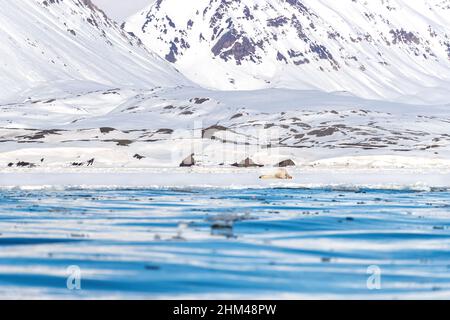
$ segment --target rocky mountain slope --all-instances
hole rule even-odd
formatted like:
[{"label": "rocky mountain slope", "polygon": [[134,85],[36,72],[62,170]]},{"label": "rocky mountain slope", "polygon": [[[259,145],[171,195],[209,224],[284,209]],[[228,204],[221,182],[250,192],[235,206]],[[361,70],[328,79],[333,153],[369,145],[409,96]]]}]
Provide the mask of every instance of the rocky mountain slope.
[{"label": "rocky mountain slope", "polygon": [[[160,85],[173,86],[189,82],[166,62],[147,50],[138,40],[125,32],[114,22],[108,18],[89,0],[28,0],[14,1],[0,0],[1,9],[0,14],[0,99],[22,96],[27,97],[27,90],[37,86],[42,86],[65,90],[69,87],[77,86],[88,87],[95,83],[112,86],[121,86],[146,87]],[[72,85],[66,85],[69,80]]]},{"label": "rocky mountain slope", "polygon": [[372,1],[356,0],[198,0],[194,1],[174,0],[159,0],[124,24],[126,30],[142,39],[147,46],[172,63],[189,78],[206,87],[218,89],[257,89],[274,87],[300,89],[316,89],[328,91],[348,91],[353,94],[369,98],[397,100],[408,102],[419,101],[429,103],[448,102],[450,82],[450,0],[376,0]]}]

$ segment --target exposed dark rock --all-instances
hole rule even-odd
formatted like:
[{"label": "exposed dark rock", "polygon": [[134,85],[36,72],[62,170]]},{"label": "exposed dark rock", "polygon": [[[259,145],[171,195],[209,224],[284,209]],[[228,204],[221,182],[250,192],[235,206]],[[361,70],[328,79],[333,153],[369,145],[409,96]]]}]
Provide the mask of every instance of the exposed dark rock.
[{"label": "exposed dark rock", "polygon": [[192,154],[186,158],[181,162],[180,167],[191,167],[195,165],[195,163],[194,154]]},{"label": "exposed dark rock", "polygon": [[123,139],[113,139],[111,140],[103,140],[106,142],[113,142],[117,143],[118,146],[128,146],[134,142],[135,141]]},{"label": "exposed dark rock", "polygon": [[212,48],[211,50],[215,56],[220,56],[223,60],[228,61],[230,57],[233,57],[238,65],[240,65],[243,59],[249,56],[251,61],[255,53],[255,43],[248,38],[242,35],[238,35],[238,32],[235,30],[231,30],[224,34],[217,42]]},{"label": "exposed dark rock", "polygon": [[171,134],[174,132],[172,131],[174,130],[170,129],[162,128],[164,129],[160,129],[156,131],[156,133],[165,134]]},{"label": "exposed dark rock", "polygon": [[332,55],[325,46],[312,43],[310,46],[311,51],[315,53],[319,56],[320,59],[329,60],[333,60],[333,56]]},{"label": "exposed dark rock", "polygon": [[445,42],[447,54],[449,59],[450,59],[450,42],[447,42],[446,44]]},{"label": "exposed dark rock", "polygon": [[420,44],[420,39],[412,32],[408,32],[402,29],[400,30],[396,29],[398,30],[391,30],[390,33],[392,34],[393,38],[393,43],[395,44],[400,43],[409,44],[413,43],[416,44]]},{"label": "exposed dark rock", "polygon": [[189,102],[197,104],[202,104],[210,100],[209,98],[194,98],[189,100],[191,101]]},{"label": "exposed dark rock", "polygon": [[41,134],[48,135],[60,135],[60,131],[61,132],[65,130],[55,129],[49,129],[45,130],[41,130],[39,133]]},{"label": "exposed dark rock", "polygon": [[138,154],[136,154],[132,157],[139,160],[145,159],[144,158],[146,157]]},{"label": "exposed dark rock", "polygon": [[232,164],[232,166],[241,168],[258,167],[262,167],[265,165],[256,164],[252,159],[248,158],[246,158],[246,159],[240,162],[241,163],[236,163]]},{"label": "exposed dark rock", "polygon": [[16,137],[19,139],[38,140],[43,139],[48,135],[60,135],[60,133],[58,133],[62,130],[52,129],[48,129],[50,130],[43,130],[35,132],[33,135],[28,135],[20,136]]},{"label": "exposed dark rock", "polygon": [[308,13],[308,10],[306,6],[299,0],[286,0],[286,2],[296,8],[301,12],[305,14]]},{"label": "exposed dark rock", "polygon": [[115,128],[107,127],[102,127],[101,126],[100,131],[102,134],[106,134],[112,132],[117,130]]},{"label": "exposed dark rock", "polygon": [[279,167],[283,167],[296,166],[295,162],[290,159],[289,159],[282,161],[275,166]]},{"label": "exposed dark rock", "polygon": [[304,59],[294,61],[294,64],[297,65],[309,64],[310,62],[310,60],[306,58]]},{"label": "exposed dark rock", "polygon": [[229,129],[225,127],[218,125],[214,125],[212,126],[202,130],[202,138],[207,139],[213,139],[215,133],[219,131],[225,131]]},{"label": "exposed dark rock", "polygon": [[277,60],[280,61],[285,61],[283,62],[288,63],[287,60],[285,56],[279,52],[277,54]]},{"label": "exposed dark rock", "polygon": [[250,10],[248,6],[245,6],[244,10],[243,10],[245,18],[248,20],[253,20],[254,18],[254,16],[252,15]]},{"label": "exposed dark rock", "polygon": [[21,136],[17,138],[20,138],[32,140],[36,140],[43,139],[45,138],[45,135],[39,133],[35,133],[37,134],[26,136]]},{"label": "exposed dark rock", "polygon": [[170,27],[175,28],[176,28],[176,26],[172,20],[171,20],[169,16],[166,15],[166,19],[168,22]]},{"label": "exposed dark rock", "polygon": [[32,168],[36,166],[34,163],[33,163],[22,161],[19,162],[15,165],[18,167],[27,167]]},{"label": "exposed dark rock", "polygon": [[242,113],[238,113],[234,115],[229,119],[231,120],[242,117],[244,115]]},{"label": "exposed dark rock", "polygon": [[84,163],[75,162],[74,161],[71,165],[75,167],[80,167],[84,165]]},{"label": "exposed dark rock", "polygon": [[102,95],[120,95],[118,92],[113,89],[109,90],[108,90],[102,93]]},{"label": "exposed dark rock", "polygon": [[87,165],[88,166],[93,166],[95,159],[95,158],[88,160]]},{"label": "exposed dark rock", "polygon": [[308,135],[314,135],[317,137],[321,137],[330,136],[334,134],[334,133],[339,131],[337,128],[333,127],[330,127],[326,128],[315,130],[309,132]]},{"label": "exposed dark rock", "polygon": [[267,21],[267,26],[272,27],[280,27],[288,23],[288,19],[286,17],[280,16],[280,17],[269,19]]},{"label": "exposed dark rock", "polygon": [[178,54],[178,48],[174,42],[171,42],[170,52],[165,56],[165,59],[170,62],[173,63],[175,63],[177,61],[176,57]]},{"label": "exposed dark rock", "polygon": [[289,57],[291,58],[304,57],[304,54],[301,52],[292,50],[291,48],[288,52]]}]

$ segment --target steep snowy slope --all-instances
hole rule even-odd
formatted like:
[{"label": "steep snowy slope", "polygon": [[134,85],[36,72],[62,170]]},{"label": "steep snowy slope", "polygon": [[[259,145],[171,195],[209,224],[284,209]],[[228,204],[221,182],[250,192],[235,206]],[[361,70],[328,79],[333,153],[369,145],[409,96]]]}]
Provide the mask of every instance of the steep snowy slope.
[{"label": "steep snowy slope", "polygon": [[24,0],[18,1],[0,0],[0,99],[21,94],[26,90],[39,85],[66,87],[61,82],[79,80],[115,86],[136,86],[144,88],[150,86],[171,86],[187,83],[187,80],[165,61],[143,47],[137,39],[132,37],[110,20],[88,0]]},{"label": "steep snowy slope", "polygon": [[95,4],[105,12],[109,17],[117,22],[121,23],[131,16],[142,10],[142,9],[150,4],[155,2],[155,0],[133,0],[129,1],[105,0],[92,0],[94,4]]},{"label": "steep snowy slope", "polygon": [[302,89],[318,89],[328,91],[348,91],[359,96],[382,99],[395,99],[403,101],[446,102],[450,99],[450,0],[444,0],[276,0],[159,0],[141,13],[131,18],[124,26],[126,30],[140,37],[147,46],[175,65],[191,79],[207,87],[222,89],[252,89],[274,87]]}]

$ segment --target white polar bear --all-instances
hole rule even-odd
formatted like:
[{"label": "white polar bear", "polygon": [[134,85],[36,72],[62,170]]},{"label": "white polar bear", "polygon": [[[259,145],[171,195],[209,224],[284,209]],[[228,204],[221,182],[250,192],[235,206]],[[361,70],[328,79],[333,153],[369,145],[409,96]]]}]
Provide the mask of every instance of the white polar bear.
[{"label": "white polar bear", "polygon": [[285,180],[289,179],[293,179],[294,178],[290,175],[289,174],[286,169],[278,169],[276,173],[275,174],[267,175],[263,175],[258,178],[263,179],[281,179]]}]

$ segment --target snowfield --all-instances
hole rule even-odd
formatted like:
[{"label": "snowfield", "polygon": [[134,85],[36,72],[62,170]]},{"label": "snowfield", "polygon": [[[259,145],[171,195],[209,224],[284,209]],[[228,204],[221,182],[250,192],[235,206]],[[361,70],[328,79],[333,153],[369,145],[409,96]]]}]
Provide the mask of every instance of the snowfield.
[{"label": "snowfield", "polygon": [[353,191],[362,189],[379,190],[434,191],[450,190],[450,170],[440,170],[372,169],[296,168],[288,171],[294,178],[290,180],[262,180],[257,177],[263,174],[271,174],[275,169],[258,169],[203,168],[189,169],[166,168],[149,168],[145,169],[66,169],[60,170],[49,169],[39,170],[3,171],[0,177],[0,190],[35,190],[110,189],[180,189],[184,190],[201,189],[270,189],[276,188],[309,189],[349,190]]},{"label": "snowfield", "polygon": [[[51,172],[68,173],[79,172],[83,179],[65,183],[61,181],[63,185],[103,185],[98,177],[90,181],[89,174],[97,171],[119,174],[109,185],[138,186],[210,185],[217,186],[234,185],[233,181],[220,179],[211,183],[216,173],[219,177],[227,172],[238,180],[237,185],[268,185],[257,181],[261,171],[273,169],[278,163],[290,159],[296,166],[296,183],[302,186],[309,185],[303,173],[317,168],[319,179],[310,183],[320,185],[342,184],[341,177],[334,180],[327,173],[343,169],[347,175],[358,175],[358,170],[369,170],[375,177],[377,170],[410,170],[423,173],[433,171],[432,177],[436,178],[436,170],[443,172],[450,170],[449,150],[450,138],[450,116],[446,106],[422,106],[366,100],[345,95],[275,89],[243,92],[219,92],[192,87],[156,88],[148,90],[100,89],[88,92],[66,93],[56,97],[53,92],[49,95],[39,90],[21,103],[0,104],[0,156],[1,172],[8,173],[2,181],[3,186],[10,185],[5,179],[24,185],[26,180],[16,179],[13,173]],[[166,173],[180,172],[183,177],[188,171],[176,171],[183,159],[194,153],[195,165],[190,172],[202,171],[207,174],[178,179],[171,174],[164,179]],[[154,172],[161,171],[160,175],[150,174],[147,181],[124,178],[128,169]],[[233,164],[239,163],[248,158],[261,167],[251,173],[240,174],[245,168],[232,168]],[[424,183],[428,186],[442,186],[440,179],[416,179],[415,173],[406,182],[411,185]],[[387,179],[386,185],[397,185],[396,179]]]},{"label": "snowfield", "polygon": [[[188,80],[167,61],[150,51],[160,44],[175,31],[169,28],[167,32],[153,29],[167,19],[156,19],[174,0],[157,1],[151,8],[142,36],[143,42],[148,44],[148,29],[163,37],[146,48],[136,34],[127,33],[88,0],[57,1],[28,0],[19,2],[5,2],[0,17],[1,56],[0,99],[0,168],[4,186],[26,184],[14,175],[43,172],[88,174],[96,171],[120,174],[130,169],[144,172],[165,169],[171,173],[193,154],[193,170],[205,170],[214,176],[224,171],[239,177],[239,185],[259,185],[258,172],[239,174],[249,165],[270,171],[283,162],[295,166],[297,182],[302,184],[302,172],[315,169],[329,171],[344,169],[350,174],[359,170],[410,170],[414,172],[447,171],[450,167],[450,110],[448,86],[448,62],[445,55],[446,16],[439,13],[434,16],[433,32],[415,41],[414,35],[400,33],[393,49],[370,41],[370,51],[363,50],[368,43],[348,44],[348,32],[360,33],[364,24],[359,15],[379,7],[353,2],[345,23],[332,28],[325,22],[340,5],[334,4],[325,10],[322,4],[306,1],[306,8],[296,1],[257,1],[245,20],[241,20],[241,2],[233,15],[231,33],[241,27],[240,40],[250,31],[249,25],[264,26],[260,31],[267,32],[287,45],[318,44],[323,39],[325,48],[335,41],[346,48],[342,55],[348,55],[357,50],[371,60],[375,51],[394,54],[388,58],[404,61],[415,50],[426,50],[430,56],[440,50],[433,59],[418,58],[408,61],[409,67],[396,63],[397,69],[384,69],[391,77],[365,64],[370,74],[362,77],[348,68],[324,72],[319,69],[324,64],[334,63],[332,59],[312,59],[321,52],[309,51],[308,73],[291,59],[284,69],[288,78],[295,72],[324,85],[304,86],[294,76],[293,81],[301,86],[285,86],[283,80],[266,83],[261,90],[234,90],[252,88],[238,85],[248,78],[243,76],[229,92],[205,89]],[[395,17],[389,24],[381,16],[373,17],[373,25],[366,26],[380,37],[386,36],[386,25],[414,27],[401,19],[407,14],[421,22],[416,27],[425,28],[423,19],[430,19],[437,8],[448,10],[445,2],[429,6],[420,17],[412,13],[423,9],[423,1],[401,7],[403,0],[382,5],[384,14]],[[195,5],[208,7],[202,18],[194,12],[196,19],[188,35],[201,30],[224,33],[201,23],[213,12],[217,28],[234,7],[229,3],[218,8],[206,1],[200,1]],[[267,57],[246,70],[250,57],[245,55],[240,61],[227,60],[226,67],[231,63],[247,76],[253,76],[271,55],[263,44],[259,55]],[[289,14],[298,15],[298,19],[308,21],[322,31],[313,32],[312,26],[305,28],[305,39],[292,38],[292,32],[305,23],[295,26],[283,20]],[[204,64],[194,63],[191,67],[199,71],[206,69],[218,79],[226,79],[206,59]],[[367,88],[351,85],[367,83],[366,76],[384,87],[376,95],[368,94]],[[173,64],[198,83],[204,84],[202,76],[194,77],[182,65]],[[324,30],[337,30],[343,35],[335,39],[323,36]],[[174,20],[177,25],[193,13],[187,10]],[[336,77],[349,88],[328,86]],[[259,15],[266,5],[272,6],[266,18]],[[413,98],[418,82],[424,94]],[[182,185],[199,183],[193,174],[190,183],[183,180]],[[175,184],[158,178],[156,185]],[[356,29],[344,31],[354,19]],[[191,51],[179,51],[180,60]],[[118,185],[135,184],[126,179]],[[279,13],[279,24],[271,20]],[[425,178],[426,185],[433,186],[431,179]],[[405,91],[399,87],[406,83],[409,89]],[[392,93],[392,83],[400,90]],[[421,181],[408,179],[410,185]],[[385,79],[381,83],[374,73]],[[360,96],[376,96],[371,100]],[[430,82],[430,73],[437,78]],[[342,182],[330,179],[329,184]]]}]

